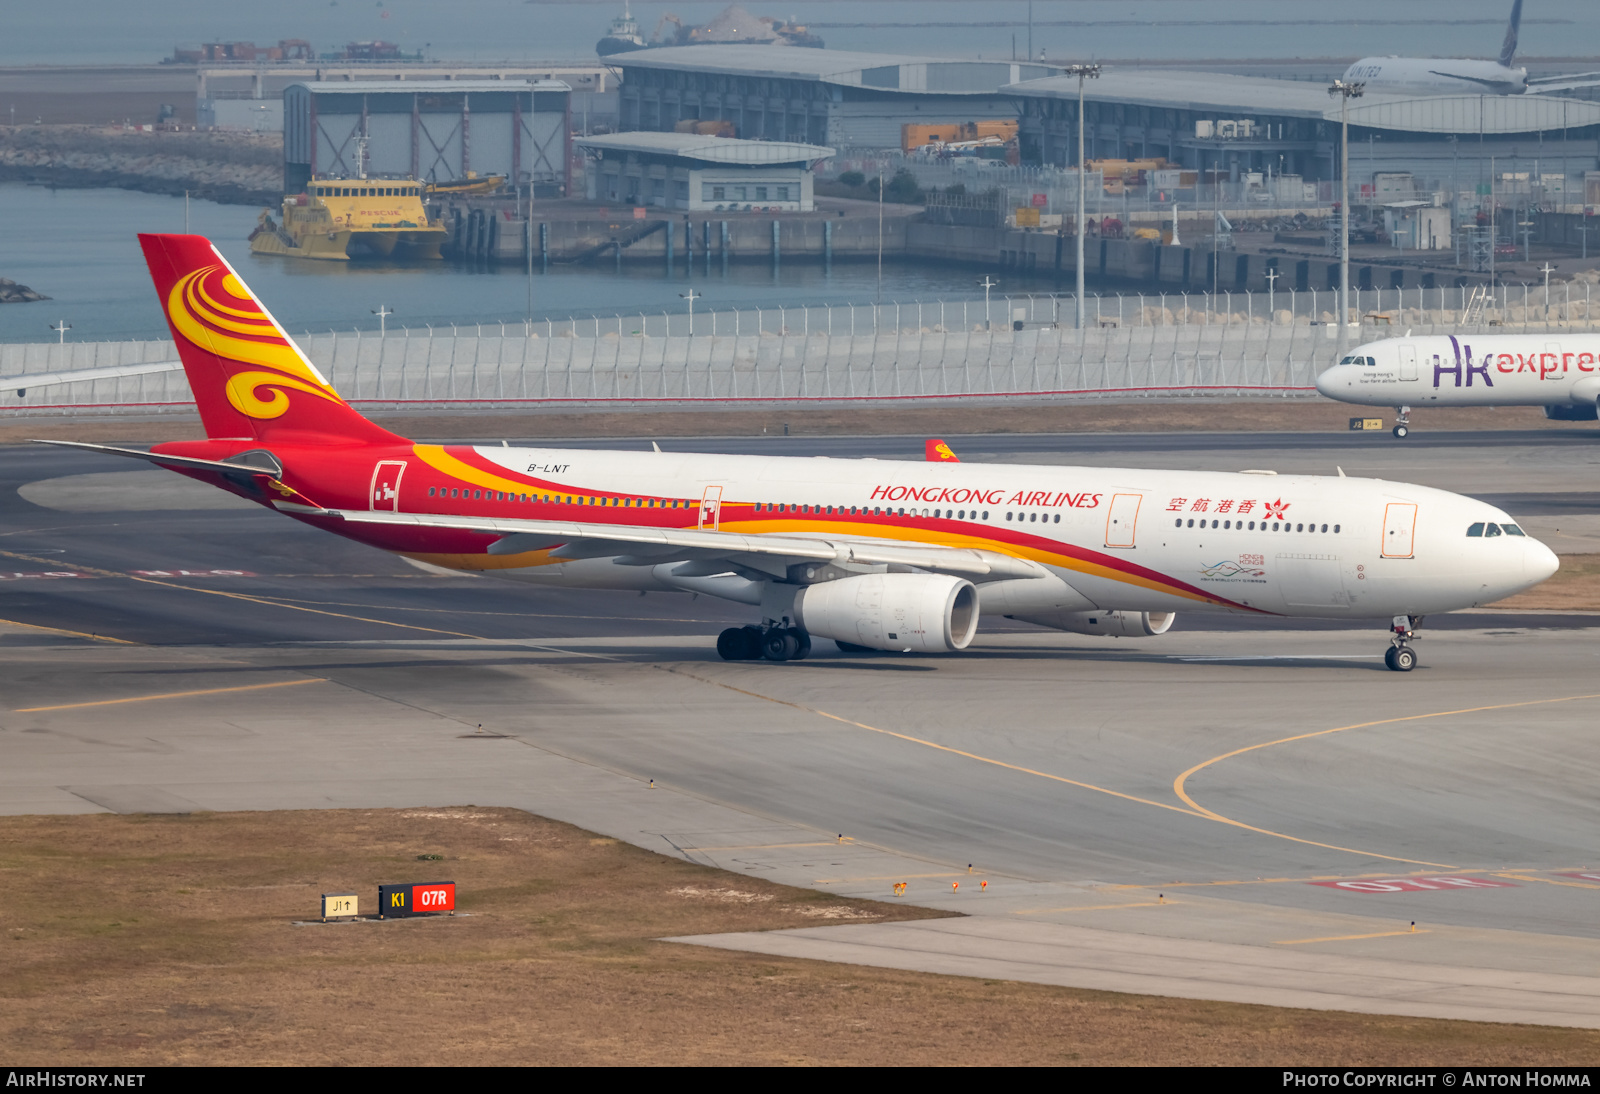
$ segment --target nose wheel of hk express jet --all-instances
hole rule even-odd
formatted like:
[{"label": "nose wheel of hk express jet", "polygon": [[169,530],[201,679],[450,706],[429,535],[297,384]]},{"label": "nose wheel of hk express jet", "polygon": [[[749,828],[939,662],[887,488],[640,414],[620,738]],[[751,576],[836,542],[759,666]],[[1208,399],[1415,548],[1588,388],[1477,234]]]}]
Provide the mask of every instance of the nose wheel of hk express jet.
[{"label": "nose wheel of hk express jet", "polygon": [[1397,408],[1396,424],[1392,431],[1394,437],[1401,440],[1409,435],[1409,420],[1410,406],[1402,406]]},{"label": "nose wheel of hk express jet", "polygon": [[1416,628],[1422,617],[1396,616],[1392,625],[1391,647],[1385,652],[1385,664],[1391,671],[1408,672],[1415,668],[1417,661],[1416,651],[1408,643],[1416,638]]}]

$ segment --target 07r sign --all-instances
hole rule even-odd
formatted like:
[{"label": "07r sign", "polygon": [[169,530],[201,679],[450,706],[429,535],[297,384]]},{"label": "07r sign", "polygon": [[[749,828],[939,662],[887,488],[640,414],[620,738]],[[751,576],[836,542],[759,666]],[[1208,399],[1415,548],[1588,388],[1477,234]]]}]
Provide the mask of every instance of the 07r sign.
[{"label": "07r sign", "polygon": [[1310,884],[1362,893],[1384,893],[1519,887],[1512,883],[1479,877],[1459,876],[1434,876],[1344,881],[1317,881]]}]

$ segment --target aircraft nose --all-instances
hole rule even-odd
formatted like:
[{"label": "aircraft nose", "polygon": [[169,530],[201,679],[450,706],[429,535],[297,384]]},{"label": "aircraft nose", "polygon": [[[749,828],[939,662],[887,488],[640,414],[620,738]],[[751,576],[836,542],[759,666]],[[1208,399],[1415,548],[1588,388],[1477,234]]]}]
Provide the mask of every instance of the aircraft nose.
[{"label": "aircraft nose", "polygon": [[1526,576],[1536,583],[1544,581],[1556,573],[1559,568],[1559,558],[1550,548],[1541,542],[1530,537],[1524,549],[1524,571]]},{"label": "aircraft nose", "polygon": [[1319,394],[1331,398],[1335,397],[1333,393],[1335,386],[1336,374],[1339,370],[1337,365],[1324,371],[1315,378],[1315,387]]}]

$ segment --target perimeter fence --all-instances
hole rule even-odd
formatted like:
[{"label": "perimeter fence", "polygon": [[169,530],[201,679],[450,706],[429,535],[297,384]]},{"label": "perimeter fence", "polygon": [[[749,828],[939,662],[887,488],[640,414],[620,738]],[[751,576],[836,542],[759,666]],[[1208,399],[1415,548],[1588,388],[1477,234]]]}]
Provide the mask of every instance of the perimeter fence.
[{"label": "perimeter fence", "polygon": [[[1335,361],[1341,347],[1330,292],[1110,295],[1085,300],[1085,327],[1075,327],[1076,303],[1071,295],[997,296],[983,299],[580,317],[536,322],[298,335],[302,349],[350,402],[370,407],[599,403],[684,404],[885,400],[1074,400],[1224,396],[1311,397],[1316,375]],[[0,345],[0,414],[141,411],[188,408],[193,402],[170,341]],[[1346,346],[1402,334],[1530,332],[1552,334],[1600,330],[1587,283],[1502,288],[1494,295],[1458,288],[1353,291]]]}]

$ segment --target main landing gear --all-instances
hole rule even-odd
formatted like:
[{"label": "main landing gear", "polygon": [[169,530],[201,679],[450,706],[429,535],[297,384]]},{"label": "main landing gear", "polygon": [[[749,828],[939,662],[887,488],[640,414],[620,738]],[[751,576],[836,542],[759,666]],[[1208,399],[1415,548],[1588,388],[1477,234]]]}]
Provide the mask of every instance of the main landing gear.
[{"label": "main landing gear", "polygon": [[1391,645],[1385,654],[1385,664],[1391,671],[1408,672],[1416,667],[1417,657],[1415,650],[1407,643],[1417,637],[1416,629],[1420,624],[1422,616],[1396,616],[1393,621],[1391,631]]},{"label": "main landing gear", "polygon": [[804,659],[811,652],[811,639],[807,631],[794,627],[748,625],[741,628],[728,628],[719,635],[717,642],[717,653],[725,660],[733,661],[765,659],[771,661],[795,661]]},{"label": "main landing gear", "polygon": [[1396,407],[1397,413],[1396,424],[1392,431],[1394,437],[1401,440],[1409,435],[1409,416],[1411,408],[1407,406]]}]

